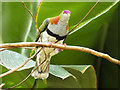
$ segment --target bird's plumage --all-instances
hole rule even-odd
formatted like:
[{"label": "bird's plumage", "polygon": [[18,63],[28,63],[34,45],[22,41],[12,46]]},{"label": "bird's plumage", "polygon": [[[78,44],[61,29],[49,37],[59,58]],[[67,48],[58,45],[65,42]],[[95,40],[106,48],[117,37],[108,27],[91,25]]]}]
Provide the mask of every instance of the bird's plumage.
[{"label": "bird's plumage", "polygon": [[[34,41],[39,42],[40,42],[40,38],[39,38],[41,35],[42,39],[42,42],[57,42],[58,44],[62,44],[68,33],[68,23],[70,15],[70,11],[66,10],[65,10],[58,16],[54,17],[45,19],[42,24],[41,24],[39,28],[40,30],[40,32],[42,32],[40,36],[39,33],[39,31],[36,36],[36,40]],[[56,54],[60,52],[59,51],[58,49],[45,47],[46,48],[42,48],[42,49],[37,55],[36,59],[36,63],[35,67],[36,67],[42,62],[46,59],[46,61],[40,66],[35,71],[32,75],[35,79],[44,79],[48,78],[49,74],[49,66],[51,57]],[[41,48],[37,47],[36,50],[37,51]]]},{"label": "bird's plumage", "polygon": [[60,18],[60,16],[58,16],[51,18],[50,21],[51,24],[58,24],[58,22]]}]

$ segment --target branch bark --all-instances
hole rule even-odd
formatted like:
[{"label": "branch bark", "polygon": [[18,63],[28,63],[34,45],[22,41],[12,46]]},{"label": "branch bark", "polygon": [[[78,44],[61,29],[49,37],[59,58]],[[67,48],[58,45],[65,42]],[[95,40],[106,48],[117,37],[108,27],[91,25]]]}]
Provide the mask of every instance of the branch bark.
[{"label": "branch bark", "polygon": [[120,65],[120,61],[111,57],[107,54],[102,53],[91,49],[85,47],[75,46],[66,45],[66,46],[58,44],[52,44],[52,47],[51,46],[49,43],[37,42],[23,42],[19,43],[12,43],[4,44],[0,44],[0,48],[12,48],[27,47],[37,47],[35,46],[43,47],[56,48],[58,48],[68,50],[82,51],[83,52],[89,53],[98,57],[100,57],[104,58],[113,63]]},{"label": "branch bark", "polygon": [[6,83],[2,83],[0,86],[0,90],[1,90],[1,89],[5,84]]}]

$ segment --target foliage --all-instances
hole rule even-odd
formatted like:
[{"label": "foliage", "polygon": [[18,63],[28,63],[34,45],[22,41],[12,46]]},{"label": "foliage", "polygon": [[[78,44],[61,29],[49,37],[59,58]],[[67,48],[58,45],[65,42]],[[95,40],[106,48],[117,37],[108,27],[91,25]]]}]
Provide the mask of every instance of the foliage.
[{"label": "foliage", "polygon": [[[98,60],[101,58],[97,58],[89,54],[83,53],[84,52],[72,51],[67,51],[65,50],[52,58],[51,63],[52,64],[58,64],[56,65],[51,65],[51,68],[50,72],[51,74],[48,80],[48,86],[44,85],[42,81],[40,83],[41,87],[80,87],[84,88],[89,87],[96,87],[96,75],[91,65],[94,65],[97,73],[98,83],[98,87],[111,87],[116,88],[120,85],[118,85],[119,81],[119,71],[117,65],[115,65],[111,63],[104,60],[105,61]],[[94,20],[90,23],[76,32],[68,36],[66,40],[65,39],[65,43],[73,45],[83,46],[95,49],[102,52],[107,53],[114,57],[119,58],[118,53],[117,51],[119,46],[117,45],[118,41],[118,36],[116,36],[118,32],[118,27],[117,29],[118,24],[116,20],[118,20],[118,13],[117,15],[118,9],[118,4],[117,4],[113,7],[111,6],[115,3],[113,2],[100,2],[88,16],[80,26],[82,25],[89,20],[93,18],[100,13],[101,13],[110,7],[112,7],[112,9],[108,11],[108,12]],[[36,33],[35,24],[31,17],[24,7],[20,2],[3,2],[2,5],[2,43],[22,42],[29,41],[34,41]],[[67,9],[71,11],[71,16],[69,25],[70,29],[81,20],[90,9],[95,3],[96,2],[43,2],[42,6],[41,6],[38,18],[38,25],[40,25],[44,19],[55,16],[59,15],[59,14],[63,9]],[[16,72],[15,72],[5,77],[3,77],[3,82],[7,83],[5,84],[7,85],[3,88],[7,88],[18,83],[23,79],[30,73],[32,69],[28,69]],[[24,61],[29,56],[30,50],[20,49],[12,49],[12,51],[16,51],[17,56],[16,59],[17,60],[12,63],[20,62],[19,56],[20,54],[20,57],[25,57]],[[25,3],[29,9],[30,9],[34,16],[35,16],[37,7],[37,3]],[[19,86],[19,88],[22,87],[30,87],[34,84],[34,80],[31,76],[26,82]],[[6,72],[7,70],[6,68],[2,67],[2,73]],[[82,73],[82,69],[84,69],[87,68],[83,74]],[[12,59],[7,61],[12,62],[14,60],[12,56]],[[9,56],[10,58],[10,56],[9,52],[5,54]],[[78,65],[80,64],[86,64],[84,65]],[[5,61],[6,59],[8,57],[5,57]],[[77,65],[73,66],[75,65],[73,64],[79,64]],[[86,81],[88,83],[85,85]],[[12,54],[14,53],[16,52],[12,52]],[[0,57],[0,58],[4,56],[0,56]],[[62,70],[62,73],[58,73],[61,72]],[[2,60],[4,60],[3,57]],[[12,67],[13,68],[14,64]],[[61,80],[64,79],[66,80]]]}]

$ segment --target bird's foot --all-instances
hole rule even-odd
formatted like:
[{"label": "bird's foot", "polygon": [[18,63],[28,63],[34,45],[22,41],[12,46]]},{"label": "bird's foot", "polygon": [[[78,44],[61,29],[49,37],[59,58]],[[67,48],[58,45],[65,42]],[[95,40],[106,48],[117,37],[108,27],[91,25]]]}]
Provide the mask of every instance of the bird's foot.
[{"label": "bird's foot", "polygon": [[[63,51],[65,49],[58,49],[58,51]],[[66,48],[66,43],[63,43],[65,44],[61,44],[64,45]]]},{"label": "bird's foot", "polygon": [[47,79],[45,77],[43,80],[44,84],[47,84]]},{"label": "bird's foot", "polygon": [[49,42],[50,46],[51,48],[53,43],[54,45],[55,43],[55,42]]}]

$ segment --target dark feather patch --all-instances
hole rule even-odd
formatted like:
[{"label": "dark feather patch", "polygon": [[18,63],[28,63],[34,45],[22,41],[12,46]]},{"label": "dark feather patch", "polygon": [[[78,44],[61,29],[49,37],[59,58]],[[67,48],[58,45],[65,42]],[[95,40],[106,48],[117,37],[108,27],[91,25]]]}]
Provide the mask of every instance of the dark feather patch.
[{"label": "dark feather patch", "polygon": [[47,28],[47,33],[52,36],[55,37],[58,41],[63,40],[67,37],[67,35],[63,36],[58,36],[60,35],[55,34],[48,29]]}]

